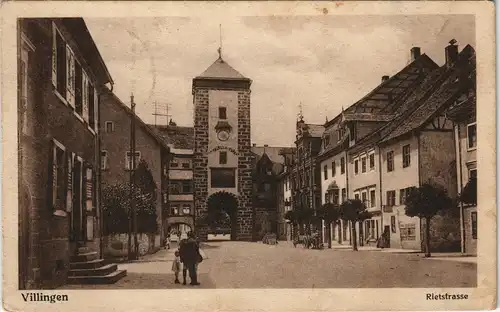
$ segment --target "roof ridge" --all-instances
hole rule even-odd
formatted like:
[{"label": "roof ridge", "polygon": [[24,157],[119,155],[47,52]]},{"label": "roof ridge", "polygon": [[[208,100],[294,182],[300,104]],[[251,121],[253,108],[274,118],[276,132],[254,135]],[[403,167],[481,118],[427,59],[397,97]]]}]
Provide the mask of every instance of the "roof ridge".
[{"label": "roof ridge", "polygon": [[[416,106],[410,106],[399,113],[395,113],[395,118],[391,121],[382,126],[371,134],[362,139],[359,144],[355,144],[352,148],[355,152],[358,148],[362,148],[364,143],[369,143],[370,139],[373,139],[376,135],[380,134],[382,136],[378,139],[383,142],[391,133],[419,108],[424,104]],[[420,84],[411,91],[402,102],[400,108],[405,104],[411,96],[413,94],[420,91],[427,83],[432,83],[433,86],[441,86],[442,82],[448,77],[449,70],[446,70],[433,79],[432,75],[442,70],[446,66],[444,65],[437,68],[427,75],[424,79],[420,80]],[[410,102],[417,102],[426,101],[433,93],[436,88],[432,87],[423,92],[424,94]],[[428,77],[432,78],[430,81],[425,81]],[[388,130],[389,129],[388,133],[383,134],[384,131]]]},{"label": "roof ridge", "polygon": [[135,113],[120,99],[118,97],[115,93],[110,90],[106,90],[105,94],[111,95],[112,98],[118,103],[121,108],[125,110],[128,114],[133,114],[135,118],[139,123],[142,126],[146,129],[146,133],[147,131],[158,143],[164,147],[169,149],[168,143],[162,138],[147,124]]},{"label": "roof ridge", "polygon": [[386,85],[398,75],[409,68],[413,65],[417,63],[417,61],[423,60],[425,59],[429,60],[437,67],[439,67],[427,54],[423,53],[417,58],[413,61],[409,63],[405,66],[399,71],[388,79],[382,83],[381,83],[360,99],[345,109],[344,112],[345,114],[351,108],[362,102],[371,96],[383,86]]}]

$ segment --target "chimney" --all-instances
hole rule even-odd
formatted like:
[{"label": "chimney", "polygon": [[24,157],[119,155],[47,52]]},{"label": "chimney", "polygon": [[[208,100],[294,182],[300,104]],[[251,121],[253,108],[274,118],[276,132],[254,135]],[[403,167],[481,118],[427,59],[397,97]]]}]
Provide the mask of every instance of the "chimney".
[{"label": "chimney", "polygon": [[410,51],[411,58],[411,62],[415,61],[419,56],[420,58],[421,52],[421,51],[420,47],[412,47]]},{"label": "chimney", "polygon": [[390,77],[388,75],[384,75],[383,77],[382,75],[382,79],[381,82],[383,83],[388,80],[389,80]]},{"label": "chimney", "polygon": [[445,61],[447,66],[449,67],[455,63],[457,61],[458,57],[458,50],[457,41],[454,39],[453,39],[449,41],[449,45],[445,48]]}]

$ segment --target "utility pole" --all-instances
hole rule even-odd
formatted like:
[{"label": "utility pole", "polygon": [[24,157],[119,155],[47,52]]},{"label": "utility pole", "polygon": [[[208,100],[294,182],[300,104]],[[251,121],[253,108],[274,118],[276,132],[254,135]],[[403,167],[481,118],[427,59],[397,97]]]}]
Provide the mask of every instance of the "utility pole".
[{"label": "utility pole", "polygon": [[135,155],[136,153],[135,148],[136,150],[135,133],[135,122],[136,118],[135,113],[135,107],[136,105],[132,95],[131,100],[132,117],[131,124],[131,142],[132,156],[131,160],[132,170],[132,175],[134,178],[132,182],[132,187],[131,189],[133,193],[131,204],[131,209],[133,213],[133,220],[134,242],[134,260],[138,259],[138,248],[137,225],[137,213],[136,208],[135,185],[135,172],[137,164],[136,163],[136,159]]},{"label": "utility pole", "polygon": [[[128,213],[128,222],[129,220],[128,229],[128,260],[133,260],[132,253],[132,239],[131,241],[132,236],[133,222],[132,223],[133,217],[133,213],[132,204],[134,196],[133,187],[134,183],[133,178],[134,180],[133,168],[134,150],[134,144],[133,139],[134,133],[133,129],[134,121],[133,123],[134,117],[134,113],[132,113],[131,118],[130,146],[129,154],[129,158],[127,159],[129,168],[129,185],[130,205]],[[131,107],[134,107],[134,97],[131,93]],[[134,112],[134,108],[132,108],[132,112]]]},{"label": "utility pole", "polygon": [[[130,146],[129,157],[129,184],[130,198],[129,221],[128,244],[128,260],[136,260],[138,253],[137,228],[136,204],[135,191],[135,166],[136,168],[135,159],[135,108],[134,97],[132,93],[131,98],[131,107],[132,111],[131,118]],[[134,253],[132,253],[132,235],[132,231],[134,234]]]}]

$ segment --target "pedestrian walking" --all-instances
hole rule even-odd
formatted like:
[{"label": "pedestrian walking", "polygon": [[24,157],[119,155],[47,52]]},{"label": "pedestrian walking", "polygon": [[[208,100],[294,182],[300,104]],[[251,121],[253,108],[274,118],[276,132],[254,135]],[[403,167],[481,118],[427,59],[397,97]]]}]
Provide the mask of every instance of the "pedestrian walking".
[{"label": "pedestrian walking", "polygon": [[174,283],[176,284],[178,284],[180,283],[179,279],[179,275],[181,268],[181,261],[180,254],[179,250],[176,250],[174,254],[175,256],[174,260],[172,264],[172,271],[173,271],[175,275],[175,279]]},{"label": "pedestrian walking", "polygon": [[[189,232],[187,239],[182,241],[179,249],[180,253],[180,257],[185,269],[189,270],[189,276],[191,281],[189,285],[200,285],[197,278],[197,268],[202,259],[199,249],[199,245],[195,237],[193,232]],[[185,272],[183,269],[183,277],[184,279],[183,284],[185,284]]]}]

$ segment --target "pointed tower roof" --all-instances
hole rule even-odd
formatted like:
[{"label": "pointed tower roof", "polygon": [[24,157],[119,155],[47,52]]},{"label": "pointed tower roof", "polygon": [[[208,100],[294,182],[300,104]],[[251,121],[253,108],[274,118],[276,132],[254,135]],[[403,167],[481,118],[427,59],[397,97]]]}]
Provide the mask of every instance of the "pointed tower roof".
[{"label": "pointed tower roof", "polygon": [[228,64],[227,62],[222,59],[222,57],[220,57],[211,65],[200,75],[195,78],[200,79],[221,79],[226,80],[226,79],[230,80],[234,79],[235,80],[250,80],[245,77]]},{"label": "pointed tower roof", "polygon": [[220,56],[220,57],[200,75],[193,79],[193,88],[201,87],[202,88],[213,88],[249,90],[252,83],[252,80],[244,76],[232,67]]}]

